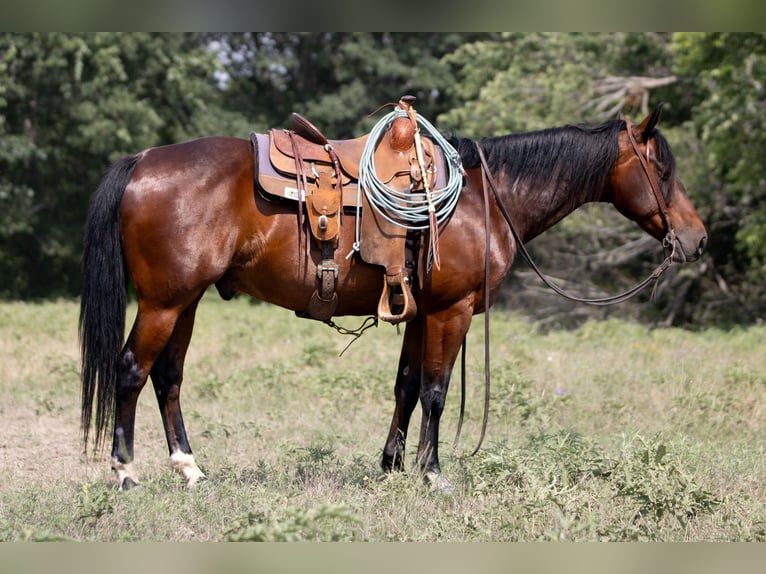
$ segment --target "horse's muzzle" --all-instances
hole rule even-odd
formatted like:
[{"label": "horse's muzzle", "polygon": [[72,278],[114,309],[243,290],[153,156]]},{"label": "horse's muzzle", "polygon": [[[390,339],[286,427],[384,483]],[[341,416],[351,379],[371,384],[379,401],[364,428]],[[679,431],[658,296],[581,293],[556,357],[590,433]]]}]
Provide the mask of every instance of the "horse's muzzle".
[{"label": "horse's muzzle", "polygon": [[706,235],[702,235],[696,243],[690,246],[680,238],[676,237],[672,246],[666,246],[666,253],[672,256],[672,260],[677,263],[693,262],[699,259],[704,252],[707,245],[708,240]]},{"label": "horse's muzzle", "polygon": [[696,253],[696,257],[698,258],[702,256],[707,245],[707,236],[704,236],[700,239]]}]

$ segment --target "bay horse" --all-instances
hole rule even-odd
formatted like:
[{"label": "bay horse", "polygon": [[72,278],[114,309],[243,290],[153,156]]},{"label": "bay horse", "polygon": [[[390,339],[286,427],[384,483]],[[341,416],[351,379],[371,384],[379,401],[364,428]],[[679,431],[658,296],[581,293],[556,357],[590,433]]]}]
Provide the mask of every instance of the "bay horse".
[{"label": "bay horse", "polygon": [[[190,343],[198,302],[212,284],[226,300],[237,291],[295,311],[303,310],[316,287],[316,267],[321,257],[314,244],[309,253],[299,247],[295,207],[265,199],[255,188],[254,151],[250,140],[227,137],[207,137],[148,150],[117,161],[107,172],[91,200],[84,238],[80,323],[83,442],[87,451],[89,430],[94,426],[96,451],[112,426],[111,466],[122,490],[139,483],[133,466],[136,399],[151,376],[166,436],[171,466],[191,486],[206,478],[195,462],[184,425],[180,399],[185,354]],[[478,142],[452,137],[465,169],[464,185],[453,214],[440,228],[441,265],[424,274],[416,291],[417,316],[406,324],[394,388],[395,408],[380,462],[385,471],[402,470],[409,422],[419,400],[423,412],[416,460],[425,479],[437,488],[450,491],[439,465],[439,426],[453,366],[474,314],[485,313],[496,299],[519,247],[502,213],[511,214],[520,242],[529,241],[587,202],[608,202],[661,243],[674,262],[694,261],[701,256],[707,241],[706,231],[678,176],[669,144],[656,128],[659,108],[637,125],[618,118],[599,125],[564,126],[530,133],[483,138]],[[383,269],[354,257],[339,259],[336,315],[375,315]],[[134,285],[138,314],[124,343],[127,280]],[[342,225],[338,253],[351,252],[354,240],[353,225]],[[497,195],[484,194],[479,147],[483,153]]]}]

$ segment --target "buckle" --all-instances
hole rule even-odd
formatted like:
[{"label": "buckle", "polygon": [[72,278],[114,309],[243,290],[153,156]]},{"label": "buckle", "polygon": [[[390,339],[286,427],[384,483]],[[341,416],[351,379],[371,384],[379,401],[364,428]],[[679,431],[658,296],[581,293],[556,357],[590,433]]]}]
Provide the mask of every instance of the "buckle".
[{"label": "buckle", "polygon": [[333,273],[335,279],[337,279],[339,272],[339,268],[338,264],[331,260],[323,260],[317,267],[317,276],[319,280],[323,279],[324,273],[329,271]]},{"label": "buckle", "polygon": [[669,231],[663,239],[662,242],[662,246],[666,248],[670,248],[675,246],[675,235],[673,231]]}]

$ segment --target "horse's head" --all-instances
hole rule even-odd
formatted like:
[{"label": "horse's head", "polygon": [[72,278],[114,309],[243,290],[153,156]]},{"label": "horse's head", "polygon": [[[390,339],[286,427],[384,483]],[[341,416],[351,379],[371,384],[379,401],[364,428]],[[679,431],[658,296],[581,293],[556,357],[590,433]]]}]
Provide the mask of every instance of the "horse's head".
[{"label": "horse's head", "polygon": [[612,200],[618,210],[654,237],[661,241],[676,262],[694,261],[700,257],[707,243],[707,232],[681,181],[676,173],[675,162],[667,141],[655,128],[660,116],[661,106],[659,106],[637,126],[626,120],[624,130],[620,131],[619,142],[620,149],[616,166],[611,176]]}]

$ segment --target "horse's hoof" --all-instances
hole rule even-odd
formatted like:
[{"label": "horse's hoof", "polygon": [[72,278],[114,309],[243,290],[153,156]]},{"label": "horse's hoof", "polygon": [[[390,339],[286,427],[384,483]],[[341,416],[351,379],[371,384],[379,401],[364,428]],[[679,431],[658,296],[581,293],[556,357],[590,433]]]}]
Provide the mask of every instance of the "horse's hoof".
[{"label": "horse's hoof", "polygon": [[208,481],[208,477],[203,474],[196,477],[189,479],[186,486],[188,490],[192,490],[205,485]]},{"label": "horse's hoof", "polygon": [[403,460],[402,456],[398,453],[394,455],[387,455],[384,451],[380,464],[381,469],[384,473],[399,472],[404,470]]},{"label": "horse's hoof", "polygon": [[425,474],[424,479],[429,486],[431,492],[442,494],[450,496],[454,494],[454,488],[450,482],[440,473],[434,471],[430,471]]},{"label": "horse's hoof", "polygon": [[140,487],[140,484],[129,477],[125,477],[122,481],[120,486],[120,490],[126,492],[133,489]]}]

